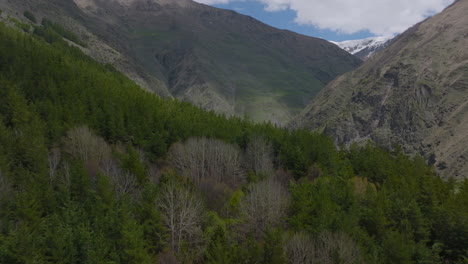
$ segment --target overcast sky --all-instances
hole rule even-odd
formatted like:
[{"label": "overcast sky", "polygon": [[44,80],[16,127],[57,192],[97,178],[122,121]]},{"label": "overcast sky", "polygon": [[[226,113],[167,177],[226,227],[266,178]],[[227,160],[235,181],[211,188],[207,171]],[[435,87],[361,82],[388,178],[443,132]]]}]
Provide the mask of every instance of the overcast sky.
[{"label": "overcast sky", "polygon": [[337,41],[375,36],[385,36],[400,33],[425,18],[441,11],[453,2],[453,0],[195,0],[198,2],[223,8],[236,10],[240,13],[246,14],[273,26],[327,39]]}]

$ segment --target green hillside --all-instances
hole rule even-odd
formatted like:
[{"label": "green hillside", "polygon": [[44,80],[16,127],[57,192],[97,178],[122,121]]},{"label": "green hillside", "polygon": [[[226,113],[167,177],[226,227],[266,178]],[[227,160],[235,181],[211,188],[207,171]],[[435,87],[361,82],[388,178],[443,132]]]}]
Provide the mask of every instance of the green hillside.
[{"label": "green hillside", "polygon": [[[247,116],[258,122],[269,121],[283,125],[302,110],[311,99],[328,83],[336,77],[359,66],[362,61],[327,41],[271,27],[252,18],[237,13],[200,4],[190,0],[173,1],[153,0],[129,0],[109,1],[87,0],[25,0],[0,3],[0,8],[6,8],[11,16],[26,11],[29,16],[34,15],[62,25],[77,35],[79,42],[87,43],[86,52],[99,61],[111,64],[143,87],[165,97],[171,97],[190,102],[206,110],[212,110],[232,116]],[[31,20],[22,17],[26,22]]]},{"label": "green hillside", "polygon": [[337,150],[329,138],[303,130],[291,131],[278,128],[270,124],[256,124],[237,118],[226,118],[179,101],[162,99],[143,90],[110,66],[100,65],[64,40],[39,33],[59,34],[55,28],[38,28],[32,36],[0,25],[0,263],[329,263],[466,263],[468,241],[468,182],[444,182],[419,158],[411,159],[397,151],[390,152],[371,146],[343,151]]}]

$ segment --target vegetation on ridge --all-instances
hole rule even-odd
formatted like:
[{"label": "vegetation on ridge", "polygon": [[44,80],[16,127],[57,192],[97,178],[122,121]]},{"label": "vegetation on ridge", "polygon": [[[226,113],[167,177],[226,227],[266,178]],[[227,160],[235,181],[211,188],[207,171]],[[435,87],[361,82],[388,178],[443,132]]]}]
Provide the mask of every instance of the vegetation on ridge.
[{"label": "vegetation on ridge", "polygon": [[187,103],[162,99],[141,89],[122,75],[94,61],[59,38],[45,41],[40,36],[31,37],[0,24],[0,163],[0,263],[206,263],[462,263],[468,259],[468,183],[443,182],[420,158],[410,159],[399,151],[388,152],[374,146],[338,151],[328,137],[303,130],[289,131],[266,124],[256,124],[237,118],[228,119],[212,112],[205,112]]}]

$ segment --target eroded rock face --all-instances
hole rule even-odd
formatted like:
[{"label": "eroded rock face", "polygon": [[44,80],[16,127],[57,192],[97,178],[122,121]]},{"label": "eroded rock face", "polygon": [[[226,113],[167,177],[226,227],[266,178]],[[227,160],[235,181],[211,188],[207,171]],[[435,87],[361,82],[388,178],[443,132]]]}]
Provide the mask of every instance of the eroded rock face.
[{"label": "eroded rock face", "polygon": [[441,13],[413,27],[399,37],[385,50],[371,58],[359,68],[340,77],[327,86],[291,124],[292,127],[304,127],[322,131],[334,137],[337,143],[351,144],[372,140],[381,145],[389,147],[399,143],[407,153],[421,154],[446,177],[464,178],[468,177],[468,21],[468,1],[460,0]]}]

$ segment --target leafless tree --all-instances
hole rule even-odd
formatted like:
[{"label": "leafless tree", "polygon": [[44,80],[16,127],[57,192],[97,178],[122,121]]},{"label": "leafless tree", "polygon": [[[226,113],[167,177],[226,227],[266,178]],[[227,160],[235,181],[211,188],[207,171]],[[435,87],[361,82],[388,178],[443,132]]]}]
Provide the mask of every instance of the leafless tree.
[{"label": "leafless tree", "polygon": [[101,163],[112,156],[112,150],[105,140],[95,134],[86,126],[79,126],[69,130],[65,139],[64,140],[64,148],[66,152],[77,158],[79,158],[84,161],[85,168],[93,183],[96,184],[96,176],[100,170]]},{"label": "leafless tree", "polygon": [[138,187],[137,180],[135,176],[129,172],[122,169],[116,160],[112,158],[109,158],[102,160],[100,164],[100,168],[104,174],[105,174],[109,177],[114,188],[115,193],[119,195],[128,194],[133,195],[137,195]]},{"label": "leafless tree", "polygon": [[356,243],[347,235],[341,232],[336,232],[324,231],[315,239],[303,232],[295,234],[294,236],[285,243],[284,250],[287,258],[291,264],[330,264],[341,263],[346,264],[363,263],[360,252],[360,250]]},{"label": "leafless tree", "polygon": [[48,155],[49,176],[51,182],[55,179],[56,173],[57,170],[61,159],[61,154],[60,149],[56,148],[55,148],[51,150],[51,151]]},{"label": "leafless tree", "polygon": [[251,185],[247,194],[241,204],[241,212],[243,212],[246,217],[251,229],[258,233],[259,232],[265,231],[266,228],[279,224],[284,216],[285,216],[290,202],[289,194],[281,184],[273,178],[270,178]]},{"label": "leafless tree", "polygon": [[158,262],[156,263],[163,264],[180,264],[180,263],[176,258],[173,253],[174,252],[163,252],[165,253],[160,253],[158,256]]},{"label": "leafless tree", "polygon": [[195,183],[199,183],[203,180],[208,180],[216,182],[222,182],[232,186],[237,186],[244,181],[245,176],[241,168],[241,152],[238,147],[225,143],[221,140],[202,138],[192,138],[183,143],[177,143],[171,147],[168,157],[170,165],[176,169],[179,173],[192,179]]},{"label": "leafless tree", "polygon": [[147,170],[147,176],[151,183],[156,184],[158,184],[160,181],[161,176],[161,172],[157,165],[155,164],[150,164]]},{"label": "leafless tree", "polygon": [[246,162],[248,168],[254,171],[255,173],[269,175],[273,174],[274,170],[274,166],[273,162],[274,158],[274,152],[272,144],[264,138],[259,136],[254,136],[247,145],[245,158]]},{"label": "leafless tree", "polygon": [[72,129],[68,131],[65,141],[64,139],[65,150],[72,155],[85,161],[95,160],[98,164],[104,159],[110,157],[112,152],[110,147],[105,140],[100,137],[96,135],[86,126],[79,126]]},{"label": "leafless tree", "polygon": [[199,247],[202,242],[202,234],[201,230],[203,207],[203,202],[194,192],[187,188],[182,186],[175,181],[169,181],[162,186],[159,199],[157,200],[157,204],[161,211],[164,224],[170,232],[170,245],[172,250],[180,256],[182,253],[182,246],[184,242],[187,245],[189,249],[193,250]]},{"label": "leafless tree", "polygon": [[62,163],[62,178],[64,185],[70,187],[71,185],[71,178],[70,167],[68,163],[66,161]]},{"label": "leafless tree", "polygon": [[338,263],[349,264],[358,263],[362,263],[361,255],[360,250],[357,244],[346,234],[342,232],[337,232],[323,231],[319,236],[317,243],[317,253],[318,258],[316,263],[331,264]]},{"label": "leafless tree", "polygon": [[316,253],[315,243],[313,239],[309,235],[304,232],[300,232],[295,234],[289,239],[285,242],[284,247],[284,251],[286,258],[290,264],[313,264],[317,258]]}]

